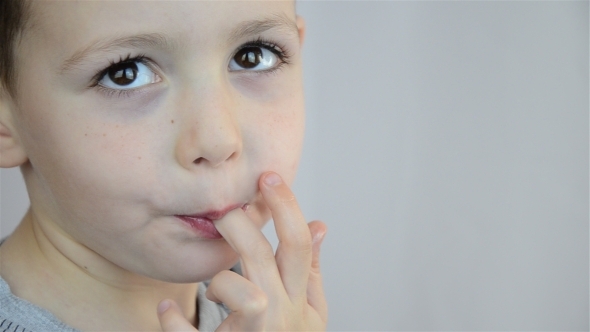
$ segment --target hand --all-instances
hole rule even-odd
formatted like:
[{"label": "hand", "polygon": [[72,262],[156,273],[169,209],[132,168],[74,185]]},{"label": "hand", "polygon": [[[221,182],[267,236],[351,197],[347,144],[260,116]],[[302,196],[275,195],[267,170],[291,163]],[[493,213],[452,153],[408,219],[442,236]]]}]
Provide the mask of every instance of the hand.
[{"label": "hand", "polygon": [[[327,319],[327,306],[323,290],[319,262],[320,246],[326,232],[326,227],[322,222],[316,221],[307,224],[290,189],[276,173],[266,173],[261,177],[259,185],[263,197],[271,211],[279,241],[275,256],[271,245],[258,228],[252,223],[240,208],[228,213],[228,217],[216,222],[216,227],[226,240],[239,255],[242,264],[243,276],[230,271],[221,271],[212,279],[206,294],[210,300],[225,304],[232,311],[216,331],[310,331],[325,330]],[[184,317],[178,307],[172,300],[165,300],[160,303],[158,311],[161,325],[164,331],[197,331]]]}]

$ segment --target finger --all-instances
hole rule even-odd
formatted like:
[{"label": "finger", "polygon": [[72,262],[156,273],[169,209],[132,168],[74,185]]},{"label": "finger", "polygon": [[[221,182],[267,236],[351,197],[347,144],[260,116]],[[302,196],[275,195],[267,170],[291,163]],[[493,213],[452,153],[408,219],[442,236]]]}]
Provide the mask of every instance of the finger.
[{"label": "finger", "polygon": [[269,296],[273,295],[277,295],[284,291],[276,264],[272,246],[262,233],[246,215],[242,209],[235,209],[227,214],[225,217],[215,222],[215,226],[220,233],[232,248],[239,254],[242,264],[242,268],[245,276],[255,284],[264,290]]},{"label": "finger", "polygon": [[312,257],[311,236],[306,222],[292,192],[276,173],[269,172],[261,176],[260,185],[261,192],[272,214],[279,242],[276,255],[276,261],[283,284],[287,293],[292,300],[304,298],[305,296]]},{"label": "finger", "polygon": [[158,316],[162,330],[166,332],[177,331],[197,331],[197,329],[185,318],[177,304],[172,300],[164,300],[159,303],[158,308]]},{"label": "finger", "polygon": [[207,298],[214,302],[223,303],[231,310],[230,317],[227,323],[229,330],[252,331],[262,330],[264,326],[265,318],[268,306],[268,299],[264,292],[257,286],[250,281],[239,275],[230,271],[226,270],[218,273],[211,281],[206,293]]},{"label": "finger", "polygon": [[327,231],[326,225],[319,221],[314,221],[308,224],[313,243],[312,246],[312,260],[308,283],[307,296],[308,303],[316,310],[324,322],[326,322],[328,313],[326,300],[323,287],[320,269],[320,250]]}]

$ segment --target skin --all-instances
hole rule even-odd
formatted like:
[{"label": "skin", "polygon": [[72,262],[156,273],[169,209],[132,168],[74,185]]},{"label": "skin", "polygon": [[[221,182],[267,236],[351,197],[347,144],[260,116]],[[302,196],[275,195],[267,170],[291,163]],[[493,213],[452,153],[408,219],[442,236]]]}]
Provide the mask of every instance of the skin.
[{"label": "skin", "polygon": [[[32,204],[21,224],[0,249],[0,273],[15,295],[48,309],[69,325],[82,330],[187,330],[197,323],[195,301],[198,282],[213,278],[206,295],[212,300],[225,303],[232,311],[220,330],[325,330],[327,312],[319,268],[319,247],[326,230],[323,222],[306,223],[289,187],[295,176],[303,138],[304,115],[300,50],[304,32],[303,21],[295,15],[293,2],[144,2],[61,2],[39,1],[32,6],[33,25],[25,33],[17,51],[18,86],[15,98],[3,92],[0,96],[0,167],[21,166]],[[141,54],[149,58],[153,80],[127,94],[91,84],[97,73],[123,58]],[[229,63],[240,46],[259,38],[279,44],[289,55],[288,62],[272,73],[230,69]],[[224,239],[207,239],[174,216],[202,213],[248,203],[248,210],[234,209],[214,224]],[[126,43],[101,52],[87,45],[104,45],[104,40],[147,34],[166,37],[165,45]],[[277,27],[232,39],[232,31],[242,23],[271,18],[281,22]],[[272,215],[280,243],[276,255],[260,230]],[[244,277],[224,270],[241,260]],[[278,173],[283,180],[268,186],[265,181]],[[82,50],[91,50],[82,58]]]}]

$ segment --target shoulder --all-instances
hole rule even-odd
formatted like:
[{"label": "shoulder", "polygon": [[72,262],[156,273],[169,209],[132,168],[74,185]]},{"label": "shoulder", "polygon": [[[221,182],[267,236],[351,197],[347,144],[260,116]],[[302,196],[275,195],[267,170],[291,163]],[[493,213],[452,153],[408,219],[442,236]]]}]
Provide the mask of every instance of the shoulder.
[{"label": "shoulder", "polygon": [[21,332],[34,331],[57,331],[72,332],[77,331],[62,322],[50,312],[27,301],[17,297],[11,292],[8,284],[0,276],[0,331],[7,331]]},{"label": "shoulder", "polygon": [[[11,292],[8,284],[0,276],[0,331],[22,332],[33,331],[49,331],[72,332],[77,332],[79,331],[67,325],[61,321],[50,312],[27,301],[17,297]],[[199,289],[197,299],[199,314],[199,331],[203,332],[208,331],[214,331],[225,319],[228,315],[228,311],[225,306],[211,301],[205,297],[207,283],[201,283]]]}]

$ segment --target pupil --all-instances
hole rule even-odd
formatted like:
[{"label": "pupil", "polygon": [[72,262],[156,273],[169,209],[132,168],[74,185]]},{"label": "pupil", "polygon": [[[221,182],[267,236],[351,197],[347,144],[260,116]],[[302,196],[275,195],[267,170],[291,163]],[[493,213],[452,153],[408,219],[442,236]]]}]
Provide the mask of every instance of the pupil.
[{"label": "pupil", "polygon": [[247,69],[256,67],[260,62],[262,58],[262,51],[260,47],[245,47],[238,52],[234,57],[234,59],[238,65],[242,67]]},{"label": "pupil", "polygon": [[131,84],[137,78],[138,70],[136,63],[132,62],[123,62],[125,63],[114,64],[108,71],[109,78],[116,84],[123,86]]}]

